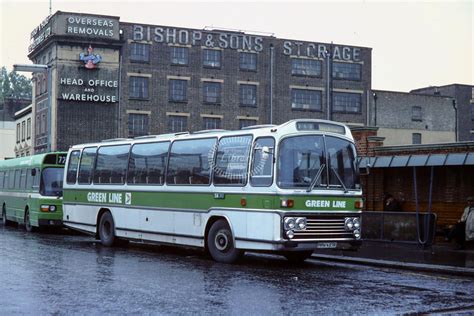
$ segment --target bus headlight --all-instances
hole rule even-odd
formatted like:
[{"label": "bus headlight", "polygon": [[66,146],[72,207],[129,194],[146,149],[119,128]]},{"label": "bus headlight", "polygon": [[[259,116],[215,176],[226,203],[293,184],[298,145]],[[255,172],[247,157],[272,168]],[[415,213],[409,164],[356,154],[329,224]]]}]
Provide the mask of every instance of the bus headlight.
[{"label": "bus headlight", "polygon": [[56,205],[41,205],[40,208],[41,211],[44,212],[55,212],[56,210]]},{"label": "bus headlight", "polygon": [[306,218],[302,217],[298,217],[300,218],[297,218],[295,224],[296,222],[296,228],[300,230],[302,230],[306,229],[307,221],[306,223]]},{"label": "bus headlight", "polygon": [[360,230],[356,229],[353,233],[354,233],[354,237],[357,239],[360,239],[361,237]]},{"label": "bus headlight", "polygon": [[290,230],[294,229],[296,225],[295,218],[291,217],[288,217],[284,219],[284,226],[285,230]]},{"label": "bus headlight", "polygon": [[345,221],[344,225],[346,230],[353,230],[354,226],[353,218],[348,218],[350,217],[346,218],[345,217]]},{"label": "bus headlight", "polygon": [[358,218],[353,218],[353,226],[355,229],[359,229],[360,227],[360,222]]},{"label": "bus headlight", "polygon": [[290,230],[286,232],[287,237],[290,239],[292,239],[294,236],[294,232],[291,230]]}]

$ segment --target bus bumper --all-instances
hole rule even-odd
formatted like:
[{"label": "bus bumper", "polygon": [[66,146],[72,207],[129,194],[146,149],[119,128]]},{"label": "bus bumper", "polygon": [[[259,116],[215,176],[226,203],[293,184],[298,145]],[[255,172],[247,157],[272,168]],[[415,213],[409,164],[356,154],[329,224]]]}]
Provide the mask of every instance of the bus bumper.
[{"label": "bus bumper", "polygon": [[288,241],[283,243],[279,245],[279,250],[292,251],[299,251],[312,250],[325,249],[348,250],[357,250],[361,246],[362,242],[359,240],[355,241],[345,241],[323,242],[300,242]]},{"label": "bus bumper", "polygon": [[50,219],[39,219],[38,222],[39,226],[59,227],[64,225],[63,224],[62,220]]}]

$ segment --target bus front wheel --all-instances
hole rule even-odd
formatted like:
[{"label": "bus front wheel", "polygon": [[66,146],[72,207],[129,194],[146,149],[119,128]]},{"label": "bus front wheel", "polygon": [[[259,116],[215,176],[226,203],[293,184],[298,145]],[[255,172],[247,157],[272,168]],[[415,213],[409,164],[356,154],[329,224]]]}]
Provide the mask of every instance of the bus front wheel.
[{"label": "bus front wheel", "polygon": [[24,222],[25,230],[28,232],[32,232],[34,231],[34,227],[31,225],[30,214],[28,209],[26,209],[25,213]]},{"label": "bus front wheel", "polygon": [[225,220],[221,219],[213,223],[209,231],[207,238],[207,243],[209,252],[211,256],[215,261],[223,263],[232,263],[236,261],[243,255],[243,251],[235,248],[232,232],[228,224]]},{"label": "bus front wheel", "polygon": [[116,240],[115,233],[115,227],[113,218],[110,212],[106,211],[102,216],[99,223],[99,235],[102,245],[109,247],[113,246]]}]

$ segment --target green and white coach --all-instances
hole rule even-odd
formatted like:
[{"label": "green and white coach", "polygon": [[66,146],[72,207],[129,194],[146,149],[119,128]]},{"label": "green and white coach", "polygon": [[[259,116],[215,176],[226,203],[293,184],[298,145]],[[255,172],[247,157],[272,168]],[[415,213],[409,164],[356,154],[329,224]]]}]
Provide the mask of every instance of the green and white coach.
[{"label": "green and white coach", "polygon": [[204,247],[218,262],[235,262],[246,250],[279,252],[291,261],[304,261],[316,248],[335,248],[358,247],[360,243],[362,196],[354,142],[348,126],[329,121],[307,119],[290,121],[281,125],[255,126],[236,131],[215,130],[121,139],[74,146],[69,150],[64,181],[64,207],[63,222],[67,227],[95,235],[107,247],[122,239]]}]

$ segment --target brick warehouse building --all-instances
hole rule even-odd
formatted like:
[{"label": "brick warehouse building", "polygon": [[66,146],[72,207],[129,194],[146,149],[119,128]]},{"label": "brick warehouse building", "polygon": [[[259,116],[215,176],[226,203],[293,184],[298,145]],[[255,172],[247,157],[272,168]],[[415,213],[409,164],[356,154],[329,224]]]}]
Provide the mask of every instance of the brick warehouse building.
[{"label": "brick warehouse building", "polygon": [[[217,128],[233,129],[256,124],[279,124],[294,118],[325,118],[360,126],[368,125],[368,103],[371,87],[371,48],[280,39],[272,36],[222,30],[204,30],[120,22],[119,17],[61,12],[57,11],[33,31],[29,57],[35,64],[47,64],[50,68],[49,74],[35,74],[33,110],[35,122],[35,152],[47,151],[49,138],[52,150],[63,150],[74,144],[118,137],[133,137],[143,135]],[[47,102],[51,93],[51,107]]]}]

